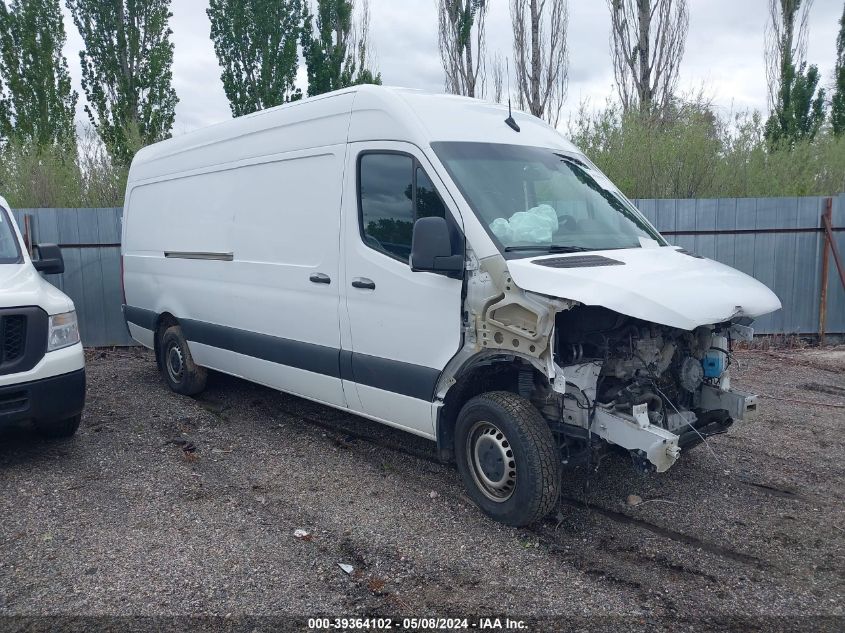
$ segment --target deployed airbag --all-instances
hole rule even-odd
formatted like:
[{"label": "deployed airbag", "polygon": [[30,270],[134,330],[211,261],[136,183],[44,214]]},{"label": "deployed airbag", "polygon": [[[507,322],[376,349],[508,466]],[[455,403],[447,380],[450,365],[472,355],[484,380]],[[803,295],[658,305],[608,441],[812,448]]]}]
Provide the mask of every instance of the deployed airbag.
[{"label": "deployed airbag", "polygon": [[554,208],[546,204],[542,204],[526,211],[516,212],[509,219],[498,218],[490,224],[490,228],[494,235],[505,244],[524,243],[551,243],[553,235],[558,229],[558,218]]}]

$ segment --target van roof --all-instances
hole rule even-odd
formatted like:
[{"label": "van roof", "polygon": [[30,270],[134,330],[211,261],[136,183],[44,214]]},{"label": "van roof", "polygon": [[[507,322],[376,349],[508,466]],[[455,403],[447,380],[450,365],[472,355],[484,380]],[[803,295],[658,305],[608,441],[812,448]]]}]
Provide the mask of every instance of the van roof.
[{"label": "van roof", "polygon": [[461,96],[440,94],[405,88],[363,85],[324,94],[246,115],[151,145],[139,151],[132,163],[129,180],[136,181],[222,164],[234,163],[274,154],[357,141],[406,141],[424,148],[434,141],[457,141],[502,143],[543,146],[573,152],[577,149],[546,123],[527,113],[514,111],[513,115],[522,130],[519,134],[503,123],[508,114],[507,106]]}]

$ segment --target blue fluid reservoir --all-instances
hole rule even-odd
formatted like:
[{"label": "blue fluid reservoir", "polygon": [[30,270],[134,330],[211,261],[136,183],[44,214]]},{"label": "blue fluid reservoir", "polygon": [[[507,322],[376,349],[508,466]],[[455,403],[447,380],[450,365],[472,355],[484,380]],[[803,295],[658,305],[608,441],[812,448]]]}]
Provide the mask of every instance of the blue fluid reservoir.
[{"label": "blue fluid reservoir", "polygon": [[719,378],[725,370],[724,354],[714,350],[712,350],[707,353],[702,361],[704,372],[704,376],[707,378]]},{"label": "blue fluid reservoir", "polygon": [[702,361],[705,378],[720,378],[727,368],[727,356],[725,352],[728,346],[727,338],[714,333],[711,342],[711,349],[706,352]]}]

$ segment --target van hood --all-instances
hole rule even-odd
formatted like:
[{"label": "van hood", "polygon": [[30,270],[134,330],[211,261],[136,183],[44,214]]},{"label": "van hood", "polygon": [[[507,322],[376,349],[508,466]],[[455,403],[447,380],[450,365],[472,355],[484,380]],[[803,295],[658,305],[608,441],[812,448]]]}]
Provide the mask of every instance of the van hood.
[{"label": "van hood", "polygon": [[66,295],[43,279],[28,261],[21,264],[0,264],[0,308],[8,308],[24,306],[38,306],[51,315],[57,314],[73,310],[73,303]]},{"label": "van hood", "polygon": [[588,305],[601,306],[632,317],[685,330],[692,330],[699,326],[725,322],[738,317],[756,318],[781,308],[780,300],[768,287],[748,275],[715,261],[690,254],[676,247],[657,247],[599,251],[584,253],[546,255],[506,261],[512,279],[523,290],[576,301]]}]

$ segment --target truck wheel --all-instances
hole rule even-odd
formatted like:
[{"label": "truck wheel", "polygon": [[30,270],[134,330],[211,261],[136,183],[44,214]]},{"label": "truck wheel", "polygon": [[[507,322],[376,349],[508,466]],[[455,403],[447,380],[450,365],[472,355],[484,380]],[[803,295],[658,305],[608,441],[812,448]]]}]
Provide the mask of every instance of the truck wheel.
[{"label": "truck wheel", "polygon": [[34,425],[37,433],[43,437],[50,439],[56,439],[69,438],[73,436],[79,428],[81,420],[81,414],[72,417],[49,423],[40,423],[36,421]]},{"label": "truck wheel", "polygon": [[163,334],[160,345],[160,367],[162,375],[170,388],[177,393],[190,396],[196,395],[205,389],[207,377],[207,370],[195,364],[193,360],[186,340],[180,327],[176,325],[168,328]]},{"label": "truck wheel", "polygon": [[510,392],[489,392],[473,398],[464,405],[456,421],[455,442],[457,466],[469,495],[482,511],[495,520],[513,526],[524,526],[543,518],[552,511],[558,500],[561,482],[561,469],[558,449],[550,428],[537,409],[526,399]]}]

